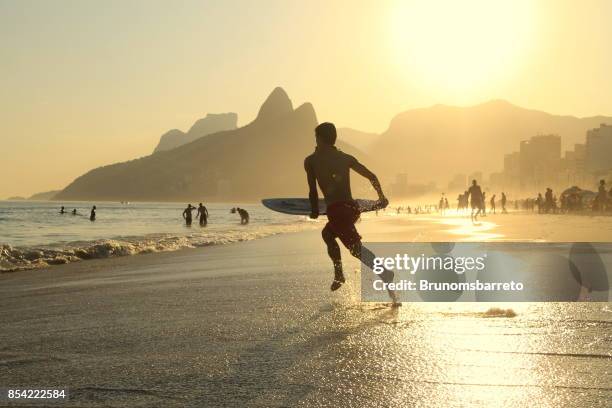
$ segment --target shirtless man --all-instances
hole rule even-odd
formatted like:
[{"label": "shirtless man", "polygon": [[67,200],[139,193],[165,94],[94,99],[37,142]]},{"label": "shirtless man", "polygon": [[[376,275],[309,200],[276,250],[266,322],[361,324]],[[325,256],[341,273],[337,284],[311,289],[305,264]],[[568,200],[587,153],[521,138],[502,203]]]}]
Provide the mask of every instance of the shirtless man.
[{"label": "shirtless man", "polygon": [[[315,127],[316,147],[314,153],[307,157],[304,162],[309,189],[309,198],[311,205],[311,211],[310,218],[316,219],[319,215],[317,183],[323,194],[327,207],[328,222],[322,230],[322,237],[327,246],[327,250],[334,267],[334,279],[331,285],[331,291],[338,290],[345,281],[342,266],[340,248],[336,240],[337,237],[355,258],[361,259],[372,270],[374,255],[369,250],[362,246],[361,237],[357,231],[354,224],[360,216],[360,211],[351,194],[350,179],[350,169],[354,170],[358,174],[368,179],[377,193],[379,198],[377,208],[385,208],[388,204],[376,175],[369,170],[354,157],[340,151],[334,146],[337,135],[335,126],[327,121]],[[392,281],[393,275],[392,271],[386,271],[381,274],[381,278],[385,281]],[[390,293],[395,303],[394,294]]]},{"label": "shirtless man", "polygon": [[483,194],[480,186],[478,185],[476,180],[474,179],[471,185],[466,194],[465,198],[466,202],[469,196],[470,200],[471,208],[472,209],[471,214],[471,218],[473,222],[477,221],[477,216],[482,213],[483,201]]},{"label": "shirtless man", "polygon": [[185,221],[186,225],[187,226],[191,226],[192,222],[192,211],[195,210],[195,206],[194,208],[191,204],[188,204],[187,208],[183,211],[182,215]]},{"label": "shirtless man", "polygon": [[206,207],[201,203],[199,203],[196,216],[197,217],[199,218],[199,222],[200,226],[206,226],[207,224],[208,212]]}]

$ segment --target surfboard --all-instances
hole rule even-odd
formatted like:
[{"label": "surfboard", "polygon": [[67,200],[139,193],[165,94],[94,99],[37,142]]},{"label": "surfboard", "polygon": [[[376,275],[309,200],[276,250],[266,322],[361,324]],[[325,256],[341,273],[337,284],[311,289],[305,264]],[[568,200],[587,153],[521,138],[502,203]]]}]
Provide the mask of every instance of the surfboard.
[{"label": "surfboard", "polygon": [[[311,212],[311,206],[308,198],[271,198],[269,199],[263,199],[262,204],[266,207],[274,211],[287,214],[296,215],[309,215]],[[378,201],[365,199],[355,199],[361,212],[375,211],[375,210],[380,209],[377,205]],[[319,215],[325,215],[327,207],[325,202],[323,199],[319,199]]]}]

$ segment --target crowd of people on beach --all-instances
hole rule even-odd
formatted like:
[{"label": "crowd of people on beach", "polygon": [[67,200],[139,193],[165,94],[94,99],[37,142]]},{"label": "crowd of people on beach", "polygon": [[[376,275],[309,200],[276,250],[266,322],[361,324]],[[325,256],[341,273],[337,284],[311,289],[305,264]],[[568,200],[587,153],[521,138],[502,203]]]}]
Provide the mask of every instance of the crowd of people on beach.
[{"label": "crowd of people on beach", "polygon": [[[605,180],[600,180],[597,193],[581,189],[575,186],[564,190],[558,197],[550,186],[542,193],[538,193],[536,197],[531,197],[509,201],[506,192],[502,191],[500,199],[494,192],[487,201],[487,193],[478,185],[477,180],[473,180],[471,186],[457,197],[457,213],[469,213],[474,222],[480,216],[485,217],[489,214],[496,214],[499,205],[501,214],[508,214],[508,206],[513,206],[515,211],[523,211],[536,212],[540,214],[553,214],[572,213],[589,210],[600,214],[612,213],[612,187],[608,190]],[[444,216],[449,210],[449,202],[444,192],[436,205],[421,205],[413,207],[407,205],[395,207],[396,214],[425,214],[438,213]]]},{"label": "crowd of people on beach", "polygon": [[536,198],[529,198],[515,201],[515,210],[521,209],[534,212],[536,211],[541,214],[552,213],[567,213],[585,211],[591,210],[592,212],[605,213],[612,211],[612,188],[608,191],[605,180],[600,180],[597,193],[581,189],[575,186],[568,189],[562,192],[558,198],[551,188],[547,188],[543,195],[539,192]]}]

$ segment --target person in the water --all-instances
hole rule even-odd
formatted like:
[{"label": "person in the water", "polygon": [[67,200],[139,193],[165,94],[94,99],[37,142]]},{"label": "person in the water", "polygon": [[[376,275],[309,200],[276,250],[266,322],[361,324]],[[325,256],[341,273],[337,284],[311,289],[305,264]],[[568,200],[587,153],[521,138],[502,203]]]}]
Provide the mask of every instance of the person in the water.
[{"label": "person in the water", "polygon": [[90,221],[95,221],[96,217],[96,206],[94,205],[91,210],[90,215]]},{"label": "person in the water", "polygon": [[77,215],[77,210],[75,209],[72,210],[72,215]]},{"label": "person in the water", "polygon": [[196,216],[199,218],[199,222],[200,226],[206,226],[207,224],[208,212],[206,207],[201,203],[199,203]]},{"label": "person in the water", "polygon": [[195,208],[190,204],[188,204],[187,208],[183,211],[182,215],[184,219],[187,226],[191,226],[192,222],[192,212]]},{"label": "person in the water", "polygon": [[[337,132],[334,124],[327,122],[319,125],[315,128],[316,147],[314,152],[305,159],[304,163],[309,189],[309,198],[311,206],[310,218],[315,219],[319,216],[318,196],[317,183],[322,192],[327,206],[327,214],[328,222],[322,230],[322,237],[327,247],[327,251],[332,261],[334,269],[334,277],[331,287],[332,291],[338,290],[345,281],[342,265],[340,247],[335,239],[339,239],[354,257],[361,259],[363,263],[373,270],[374,254],[366,248],[362,246],[361,237],[355,227],[355,222],[360,218],[360,209],[352,196],[350,182],[350,169],[369,180],[378,195],[378,200],[376,208],[382,209],[388,206],[388,201],[383,192],[377,177],[354,157],[342,152],[335,147]],[[393,273],[385,270],[380,276],[385,282],[393,281]],[[389,292],[395,304],[395,293]]]},{"label": "person in the water", "polygon": [[238,212],[239,216],[240,214],[241,222],[239,222],[243,225],[249,224],[250,218],[248,211],[244,209],[237,207],[235,208],[233,208],[232,211],[233,213]]},{"label": "person in the water", "polygon": [[61,206],[61,208],[59,212],[59,214],[65,214],[65,207],[63,206]]}]

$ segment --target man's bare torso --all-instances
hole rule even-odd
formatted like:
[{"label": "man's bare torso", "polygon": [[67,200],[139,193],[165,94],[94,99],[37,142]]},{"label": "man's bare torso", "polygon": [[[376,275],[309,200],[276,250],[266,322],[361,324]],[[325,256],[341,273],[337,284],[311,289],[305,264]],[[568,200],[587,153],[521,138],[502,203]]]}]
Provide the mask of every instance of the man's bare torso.
[{"label": "man's bare torso", "polygon": [[336,147],[317,147],[314,153],[306,158],[305,163],[314,173],[318,184],[328,205],[336,202],[353,200],[350,185],[350,171],[351,167],[355,161],[354,157],[339,151]]}]

